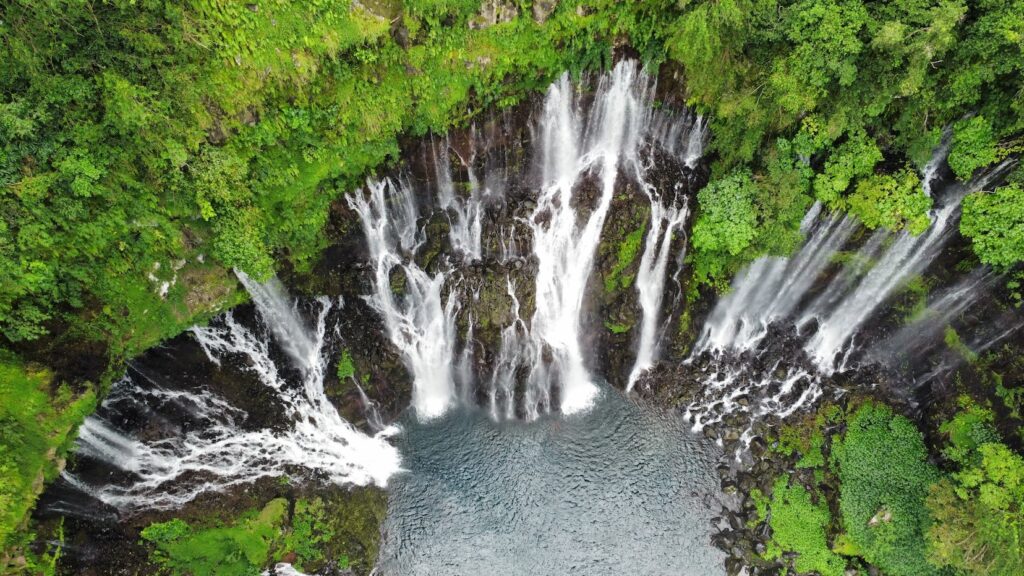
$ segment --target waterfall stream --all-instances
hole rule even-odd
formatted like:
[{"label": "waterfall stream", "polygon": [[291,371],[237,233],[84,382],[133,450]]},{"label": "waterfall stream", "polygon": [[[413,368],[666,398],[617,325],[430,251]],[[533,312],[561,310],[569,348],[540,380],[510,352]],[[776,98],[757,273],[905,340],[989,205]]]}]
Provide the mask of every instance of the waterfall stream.
[{"label": "waterfall stream", "polygon": [[[708,137],[702,116],[679,114],[653,108],[655,83],[635,62],[626,60],[600,79],[593,94],[578,91],[565,74],[548,89],[536,119],[534,161],[538,174],[525,185],[532,208],[518,222],[526,226],[530,237],[517,236],[514,226],[491,230],[485,226],[487,210],[508,200],[481,183],[475,168],[475,147],[461,154],[448,138],[432,141],[429,150],[433,195],[413,190],[409,178],[397,176],[367,183],[366,190],[349,195],[348,203],[359,214],[375,272],[370,301],[383,319],[390,339],[413,375],[413,409],[423,418],[435,418],[472,394],[457,393],[457,380],[487,382],[486,396],[493,418],[511,418],[519,414],[530,420],[555,409],[568,415],[588,408],[598,393],[591,360],[582,348],[588,326],[585,309],[599,246],[615,193],[627,184],[638,186],[651,205],[651,219],[636,279],[641,312],[636,361],[629,377],[630,386],[656,362],[669,260],[673,259],[673,241],[686,222],[688,208],[679,183],[673,190],[661,190],[647,182],[653,148],[657,146],[683,166],[694,166]],[[478,261],[521,262],[529,256],[532,313],[525,315],[516,288],[525,286],[505,273],[500,291],[508,294],[510,318],[501,331],[500,344],[490,371],[475,378],[467,359],[473,345],[472,336],[462,337],[461,352],[455,327],[471,295],[468,268]],[[439,212],[445,215],[451,251],[463,257],[435,260],[430,275],[417,262],[423,259],[423,224]],[[452,176],[452,157],[468,178],[468,189],[460,194]],[[507,181],[494,187],[513,190],[521,184]],[[473,334],[471,317],[466,332]],[[682,170],[676,180],[686,181]]]},{"label": "waterfall stream", "polygon": [[[260,284],[240,273],[240,281],[250,289],[260,319],[256,330],[246,327],[230,313],[208,326],[192,328],[192,335],[211,363],[219,367],[232,362],[253,375],[280,405],[280,428],[252,429],[246,422],[246,413],[203,385],[189,389],[173,389],[141,369],[131,370],[110,392],[99,411],[84,422],[78,440],[78,457],[92,459],[126,473],[125,481],[97,484],[66,471],[63,479],[108,504],[124,510],[178,507],[206,491],[220,491],[267,477],[291,476],[303,471],[337,484],[384,485],[400,467],[399,453],[386,439],[398,430],[390,426],[375,436],[365,435],[343,419],[325,394],[323,385],[328,359],[325,347],[332,334],[328,317],[339,304],[322,297],[314,303],[315,325],[310,329],[277,279]],[[114,421],[133,422],[140,410],[144,422],[170,410],[180,414],[181,423],[156,439],[129,433],[115,425]],[[276,360],[271,344],[279,345],[293,367]],[[298,379],[286,376],[294,367],[299,373]]]},{"label": "waterfall stream", "polygon": [[[861,226],[852,216],[827,215],[818,203],[809,210],[801,226],[806,238],[802,248],[789,258],[769,257],[758,259],[736,275],[731,292],[720,299],[709,316],[687,364],[703,373],[703,389],[685,411],[698,429],[741,413],[754,420],[764,417],[782,418],[818,400],[829,377],[861,365],[880,361],[877,346],[873,351],[855,342],[863,328],[883,311],[896,293],[933,263],[955,232],[961,200],[970,193],[987,188],[1011,166],[1010,160],[985,170],[966,183],[955,182],[939,189],[938,206],[930,214],[932,225],[920,235],[877,230],[857,249],[849,245]],[[970,307],[992,282],[992,275],[981,269],[942,293],[921,316],[905,328],[914,333],[914,346],[922,350],[934,345],[935,340],[924,342],[927,333],[941,341],[941,331],[954,318]],[[925,174],[929,181],[947,152],[940,144]],[[830,275],[826,272],[836,267],[836,255],[848,249],[846,263]],[[769,337],[774,329],[789,325],[793,331]],[[890,350],[882,353],[890,363],[901,356]],[[920,383],[933,378],[935,373],[916,379]],[[899,332],[887,344],[901,342]],[[789,342],[801,342],[796,350]]]}]

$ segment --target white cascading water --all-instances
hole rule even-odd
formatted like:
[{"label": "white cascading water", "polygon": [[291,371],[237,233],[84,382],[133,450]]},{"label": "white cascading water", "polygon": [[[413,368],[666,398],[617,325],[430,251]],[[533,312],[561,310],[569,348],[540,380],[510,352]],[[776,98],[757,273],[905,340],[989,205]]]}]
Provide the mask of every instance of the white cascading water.
[{"label": "white cascading water", "polygon": [[823,372],[827,374],[843,367],[842,358],[849,357],[845,347],[853,336],[882,304],[913,275],[920,274],[932,262],[955,232],[959,213],[960,201],[968,194],[984,188],[1008,166],[1008,162],[992,168],[964,185],[956,185],[945,200],[945,205],[931,212],[932,223],[928,230],[916,236],[906,231],[899,233],[877,262],[852,291],[847,294],[834,309],[824,310],[813,307],[806,312],[802,323],[807,323],[811,317],[818,321],[818,329],[805,346],[805,350]]},{"label": "white cascading water", "polygon": [[921,171],[921,182],[922,188],[925,194],[930,197],[932,194],[932,183],[938,175],[940,170],[945,164],[951,149],[952,141],[952,126],[947,126],[943,131],[939,144],[933,149],[931,157]]},{"label": "white cascading water", "polygon": [[[560,408],[563,413],[573,413],[588,408],[599,391],[586,368],[580,340],[580,315],[597,248],[615,189],[620,163],[636,162],[639,145],[649,125],[653,85],[634,61],[619,62],[610,76],[601,78],[592,112],[585,123],[581,116],[576,96],[567,74],[551,87],[546,95],[541,123],[542,187],[530,224],[533,231],[533,251],[538,264],[535,297],[536,306],[529,329],[536,350],[546,350],[551,354],[535,353],[526,395],[526,413],[532,417],[540,410],[549,410],[553,385],[557,383],[561,399]],[[585,221],[579,222],[573,191],[583,177],[591,174],[599,178],[599,194]]]},{"label": "white cascading water", "polygon": [[802,221],[801,231],[808,236],[802,248],[791,258],[765,257],[758,259],[737,275],[730,292],[718,301],[709,318],[694,349],[697,354],[707,351],[730,351],[739,352],[755,348],[765,336],[770,324],[790,317],[814,282],[831,262],[834,255],[846,242],[857,228],[856,220],[850,217],[823,215],[820,204],[815,203]]},{"label": "white cascading water", "polygon": [[[510,280],[507,289],[512,302],[512,322],[501,332],[501,347],[492,373],[485,378],[494,418],[511,418],[520,411],[530,420],[554,408],[568,414],[587,408],[598,394],[581,347],[581,316],[598,246],[621,172],[635,178],[651,200],[653,223],[637,280],[643,308],[637,375],[656,361],[660,307],[673,234],[683,226],[687,211],[661,197],[645,183],[640,148],[649,141],[692,163],[700,154],[707,135],[700,117],[659,111],[656,126],[652,109],[655,82],[633,61],[623,61],[601,79],[592,100],[577,93],[566,74],[546,94],[537,127],[540,181],[535,208],[525,222],[532,234],[532,254],[536,263],[533,313],[527,321],[519,315],[519,299]],[[455,320],[458,310],[456,289],[464,277],[457,263],[447,262],[431,277],[412,261],[423,239],[415,196],[405,180],[384,179],[349,197],[349,204],[361,217],[374,271],[373,293],[369,300],[383,318],[388,334],[413,376],[413,408],[421,418],[437,417],[461,398],[468,402],[473,342],[471,317],[463,351],[457,355]],[[481,239],[484,201],[494,195],[476,179],[473,158],[458,158],[469,174],[469,195],[457,194],[451,173],[452,145],[447,139],[430,147],[436,182],[435,206],[449,216],[449,241],[466,263],[484,258]],[[499,228],[496,259],[504,263],[518,261],[528,247],[519,245],[514,227]],[[401,296],[396,296],[392,286],[396,273],[405,278]],[[526,382],[517,398],[521,376]],[[557,393],[558,406],[551,406]]]},{"label": "white cascading water", "polygon": [[481,202],[481,191],[471,167],[471,162],[463,162],[469,172],[471,185],[469,198],[463,198],[456,194],[451,172],[449,151],[450,147],[449,141],[446,137],[440,145],[433,144],[432,148],[439,207],[449,214],[450,227],[449,236],[453,249],[460,252],[467,261],[479,261],[483,254],[481,243],[483,206]]},{"label": "white cascading water", "polygon": [[[694,365],[702,356],[711,355],[711,360],[702,366],[704,387],[685,412],[697,428],[721,421],[726,415],[737,412],[749,414],[753,418],[769,415],[781,418],[822,396],[822,377],[847,368],[858,349],[854,342],[855,335],[909,278],[924,271],[938,255],[955,230],[961,198],[990,184],[1012,164],[1006,161],[983,172],[966,184],[954,183],[941,200],[945,203],[931,212],[932,226],[919,236],[877,230],[815,296],[811,294],[813,287],[860,225],[852,218],[825,215],[817,203],[810,209],[801,226],[808,240],[792,258],[761,258],[737,275],[731,292],[719,300],[705,324],[688,363]],[[788,320],[802,335],[815,322],[818,329],[803,343],[803,352],[814,368],[800,367],[798,358],[788,358],[762,369],[736,357],[751,350],[760,356],[770,324]],[[939,298],[934,305],[948,308],[937,314],[947,320],[965,309],[974,300],[963,297],[989,280],[980,274],[969,277]],[[944,158],[945,151],[936,150],[935,157]]]},{"label": "white cascading water", "polygon": [[657,359],[661,310],[669,258],[674,234],[685,225],[688,214],[688,206],[685,200],[682,207],[664,203],[653,186],[643,186],[651,202],[651,216],[644,249],[635,281],[640,306],[642,313],[636,359],[627,381],[627,392],[631,391],[639,377],[654,366]]},{"label": "white cascading water", "polygon": [[[374,271],[373,294],[367,299],[382,317],[390,340],[398,349],[414,380],[412,404],[418,416],[427,420],[441,415],[457,400],[456,387],[452,367],[455,348],[455,318],[457,307],[454,292],[444,298],[441,293],[446,280],[446,273],[440,272],[432,276],[420,268],[412,259],[418,245],[402,240],[421,236],[417,226],[418,215],[411,190],[405,182],[386,179],[367,183],[367,192],[358,191],[348,197],[349,205],[359,214],[369,248],[371,262]],[[403,295],[396,295],[392,287],[392,276],[399,272],[404,278]]]},{"label": "white cascading water", "polygon": [[515,286],[510,278],[506,278],[507,292],[511,300],[511,310],[512,322],[502,329],[498,357],[492,372],[489,388],[490,411],[493,419],[513,419],[515,415],[515,392],[518,370],[523,366],[533,365],[533,349],[529,340],[529,328],[520,315],[520,303],[515,290]]},{"label": "white cascading water", "polygon": [[219,366],[224,358],[239,356],[264,386],[274,390],[289,420],[284,430],[249,430],[240,426],[246,415],[209,390],[196,393],[161,388],[154,382],[137,383],[129,375],[116,384],[104,403],[109,404],[150,396],[182,407],[205,426],[174,437],[145,442],[129,436],[98,416],[90,416],[81,428],[77,452],[133,474],[131,484],[106,483],[102,486],[88,486],[66,471],[63,477],[104,502],[121,509],[176,508],[205,492],[219,491],[267,477],[287,476],[297,469],[310,471],[332,483],[386,486],[388,479],[400,469],[400,455],[385,439],[398,430],[390,427],[374,436],[365,435],[341,417],[322,389],[329,356],[324,351],[328,315],[336,303],[324,298],[318,300],[317,324],[311,334],[278,281],[259,284],[242,275],[244,285],[253,287],[252,297],[263,323],[302,374],[301,388],[296,389],[285,382],[272,358],[269,340],[240,325],[229,312],[222,317],[223,325],[192,328],[192,334],[213,363]]},{"label": "white cascading water", "polygon": [[705,117],[698,114],[691,128],[687,141],[687,146],[684,158],[685,165],[690,169],[694,169],[702,157],[705,143],[708,137],[708,129]]}]

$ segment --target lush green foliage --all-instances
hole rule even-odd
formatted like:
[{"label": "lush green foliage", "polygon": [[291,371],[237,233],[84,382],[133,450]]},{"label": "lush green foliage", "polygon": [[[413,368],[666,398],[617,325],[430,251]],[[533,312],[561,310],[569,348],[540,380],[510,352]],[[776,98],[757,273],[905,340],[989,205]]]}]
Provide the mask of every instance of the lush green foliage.
[{"label": "lush green foliage", "polygon": [[[78,425],[95,407],[95,395],[91,392],[76,394],[66,386],[55,386],[50,373],[37,367],[26,366],[16,357],[0,352],[0,559],[4,558],[4,550],[16,543],[17,534],[43,485],[43,480],[51,480],[58,471],[57,461],[66,454]],[[6,567],[0,565],[0,573]]]},{"label": "lush green foliage", "polygon": [[[630,25],[641,26],[634,7],[602,2],[602,15],[579,16],[571,5],[559,9],[543,27],[527,15],[487,29],[469,29],[474,2],[353,3],[344,1],[234,3],[223,0],[193,0],[172,6],[156,0],[118,0],[91,5],[67,0],[15,1],[6,6],[0,24],[0,148],[0,333],[10,342],[36,338],[64,322],[91,339],[117,343],[117,353],[131,338],[148,344],[175,331],[177,320],[207,311],[186,304],[207,300],[206,276],[192,273],[206,256],[224,268],[239,268],[260,279],[271,273],[275,256],[287,257],[301,270],[321,250],[328,204],[397,151],[397,136],[403,132],[441,131],[489,104],[507,105],[546,85],[560,71],[607,63],[611,39],[621,32],[609,15],[619,12]],[[137,335],[133,328],[154,318],[171,325]],[[388,34],[393,20],[400,24],[401,33]],[[170,282],[171,293],[160,295],[162,282]]]},{"label": "lush green foliage", "polygon": [[938,471],[927,461],[928,455],[921,435],[912,422],[883,405],[867,404],[849,418],[847,432],[841,440],[833,444],[832,457],[837,467],[840,484],[839,506],[846,534],[862,556],[888,574],[912,576],[936,572],[926,561],[926,534],[932,522],[924,503],[930,485],[938,479]]},{"label": "lush green foliage", "polygon": [[917,174],[908,168],[894,174],[874,175],[861,180],[848,200],[851,213],[857,215],[867,228],[873,229],[880,226],[892,230],[908,229],[912,234],[919,234],[928,228],[931,222],[928,213],[932,205],[932,199],[923,192]]},{"label": "lush green foliage", "polygon": [[355,377],[356,371],[355,365],[351,354],[348,349],[343,349],[341,357],[338,362],[336,373],[339,380],[343,381]]},{"label": "lush green foliage", "polygon": [[207,520],[191,523],[178,518],[150,525],[141,532],[142,539],[151,545],[151,559],[167,572],[176,576],[232,575],[256,575],[272,563],[291,556],[298,568],[311,572],[321,570],[333,562],[343,568],[352,568],[359,574],[368,574],[376,560],[380,537],[380,525],[385,514],[386,498],[381,491],[374,489],[348,490],[328,490],[316,498],[295,500],[292,506],[284,497],[271,500],[260,510],[248,510],[231,519],[219,522]]},{"label": "lush green foliage", "polygon": [[996,161],[998,153],[992,125],[982,116],[974,116],[968,119],[959,121],[955,124],[951,150],[948,159],[949,165],[958,177],[967,180],[979,168],[989,165]]},{"label": "lush green foliage", "polygon": [[644,241],[644,233],[647,226],[642,226],[628,234],[619,245],[616,254],[616,260],[604,281],[605,291],[611,293],[621,288],[627,288],[632,285],[635,274],[623,274],[627,268],[631,266],[639,254]]},{"label": "lush green foliage", "polygon": [[702,279],[710,279],[721,275],[729,258],[737,256],[749,246],[756,235],[757,213],[754,201],[758,191],[749,171],[735,171],[724,179],[713,182],[698,193],[698,198],[700,213],[693,227],[691,241],[698,256],[698,262],[704,265],[696,272]]},{"label": "lush green foliage", "polygon": [[717,160],[711,190],[725,199],[704,198],[693,259],[699,280],[719,282],[755,256],[790,250],[798,238],[799,213],[813,178],[814,194],[833,208],[851,209],[873,226],[922,228],[924,200],[909,187],[909,171],[890,177],[873,176],[882,153],[921,162],[946,124],[955,126],[950,163],[961,177],[1019,146],[1024,58],[1018,39],[1024,26],[1024,0],[967,2],[963,0],[900,1],[830,0],[672,2],[563,1],[543,26],[532,19],[528,1],[518,3],[519,17],[485,28],[475,20],[480,2],[461,0],[370,3],[192,0],[171,7],[157,0],[115,0],[95,6],[67,0],[9,2],[0,25],[0,147],[0,331],[9,342],[36,338],[55,328],[114,344],[115,352],[128,353],[174,332],[186,320],[226,301],[219,281],[210,299],[201,258],[264,278],[282,256],[303,270],[322,247],[328,204],[396,152],[398,134],[444,130],[489,105],[511,105],[561,72],[608,65],[611,45],[627,39],[649,63],[678,62],[684,70],[688,101],[711,114]]},{"label": "lush green foliage", "polygon": [[1018,184],[1013,184],[996,189],[993,193],[979,192],[967,196],[963,202],[963,213],[960,225],[961,232],[972,241],[975,252],[983,263],[998,267],[1009,267],[1024,260],[1024,187]]},{"label": "lush green foliage", "polygon": [[313,562],[321,561],[324,557],[323,546],[334,538],[334,530],[327,518],[327,514],[323,501],[319,498],[311,500],[300,500],[295,503],[294,513],[291,523],[291,531],[285,539],[284,549],[294,552],[298,558],[297,567],[301,569]]},{"label": "lush green foliage", "polygon": [[781,477],[775,482],[769,507],[772,538],[764,556],[769,559],[780,559],[786,551],[796,553],[792,566],[797,573],[816,572],[822,576],[843,576],[846,562],[829,548],[826,536],[826,530],[831,520],[828,508],[824,501],[813,502],[811,494],[799,482],[790,486],[788,477]]},{"label": "lush green foliage", "polygon": [[[799,156],[818,174],[814,179],[814,194],[831,208],[850,209],[870,225],[921,231],[926,225],[926,199],[910,183],[910,172],[879,178],[873,173],[884,156],[923,165],[947,125],[955,129],[949,163],[961,178],[1017,148],[1024,125],[1020,92],[1024,85],[1024,48],[1019,40],[1024,29],[1024,1],[904,0],[881,2],[858,0],[796,0],[763,2],[733,0],[689,3],[664,38],[668,55],[684,65],[690,101],[712,111],[713,148],[718,156],[712,181],[732,184],[737,166],[746,166],[758,181],[770,171],[766,160],[778,136],[792,137]],[[716,251],[698,251],[693,255],[699,279],[714,282],[721,270],[729,274],[750,258],[772,252],[771,247],[753,245],[741,258],[730,261]],[[746,219],[737,224],[722,222],[721,230],[706,229],[707,235],[719,235],[727,246],[747,243]],[[799,221],[788,220],[792,235]]]},{"label": "lush green foliage", "polygon": [[142,531],[142,538],[155,546],[154,560],[175,575],[208,576],[256,576],[268,562],[271,544],[277,538],[288,511],[288,502],[283,499],[276,499],[268,503],[258,514],[252,513],[230,526],[195,529],[180,519],[151,525]]},{"label": "lush green foliage", "polygon": [[936,566],[949,566],[970,574],[1007,576],[1024,572],[1024,459],[1001,442],[992,425],[993,415],[987,410],[970,406],[940,428],[948,437],[950,442],[943,453],[959,466],[959,470],[931,487],[927,501],[928,507],[936,521],[928,533],[931,554],[930,559]]}]

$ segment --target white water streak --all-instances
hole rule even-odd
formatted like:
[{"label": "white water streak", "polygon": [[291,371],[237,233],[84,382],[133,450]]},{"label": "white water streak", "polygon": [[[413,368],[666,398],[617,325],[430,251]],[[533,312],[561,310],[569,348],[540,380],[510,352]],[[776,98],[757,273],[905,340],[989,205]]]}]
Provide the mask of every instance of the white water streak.
[{"label": "white water streak", "polygon": [[[374,269],[373,294],[367,299],[383,318],[389,338],[398,349],[414,380],[412,404],[418,416],[428,419],[442,415],[456,400],[456,390],[452,368],[455,339],[456,300],[453,294],[441,297],[446,277],[441,271],[431,277],[412,260],[416,245],[409,249],[401,239],[418,236],[416,211],[411,192],[406,184],[387,179],[367,184],[367,192],[357,191],[346,199],[360,217],[369,248],[371,263]],[[404,275],[403,296],[396,295],[392,287],[392,276],[395,272]],[[401,248],[407,248],[404,257]]]},{"label": "white water streak", "polygon": [[[632,60],[618,63],[611,75],[601,78],[592,113],[584,123],[568,75],[552,86],[546,95],[541,125],[542,187],[535,210],[529,222],[533,231],[534,253],[538,263],[535,295],[536,309],[531,321],[531,334],[536,350],[548,350],[550,354],[536,354],[526,395],[526,412],[534,418],[538,410],[548,411],[554,382],[558,383],[563,413],[575,413],[590,406],[598,392],[585,365],[580,339],[580,314],[597,247],[615,189],[620,163],[636,161],[639,144],[649,125],[653,84]],[[599,197],[582,223],[574,206],[574,189],[582,177],[592,173],[599,178]]]},{"label": "white water streak", "polygon": [[[78,442],[80,454],[98,459],[134,475],[129,485],[109,483],[97,488],[86,485],[66,471],[65,478],[111,505],[122,509],[175,508],[205,492],[220,491],[267,477],[287,476],[297,469],[304,469],[333,483],[386,486],[389,477],[400,469],[400,455],[385,439],[397,430],[391,427],[372,437],[359,431],[341,417],[324,393],[323,382],[328,358],[324,350],[327,316],[334,303],[322,297],[313,335],[301,329],[302,321],[277,283],[262,284],[253,294],[262,321],[302,370],[301,388],[288,387],[270,356],[269,343],[235,321],[231,313],[225,314],[223,327],[193,327],[192,333],[212,362],[219,366],[227,356],[241,357],[263,385],[275,391],[289,421],[282,430],[248,430],[238,426],[244,414],[213,393],[172,392],[153,387],[139,386],[130,376],[121,380],[105,402],[123,402],[136,395],[152,395],[190,407],[190,413],[207,421],[207,425],[175,436],[146,442],[130,437],[98,416],[89,417],[82,426]],[[303,338],[297,342],[288,341],[295,333],[299,329]]]},{"label": "white water streak", "polygon": [[682,208],[670,204],[666,206],[652,186],[643,186],[651,204],[651,217],[644,250],[636,277],[636,287],[642,312],[640,338],[637,347],[637,355],[627,383],[627,392],[632,389],[640,375],[652,368],[657,360],[660,319],[668,261],[675,232],[685,224],[688,214],[688,205],[684,202]]}]

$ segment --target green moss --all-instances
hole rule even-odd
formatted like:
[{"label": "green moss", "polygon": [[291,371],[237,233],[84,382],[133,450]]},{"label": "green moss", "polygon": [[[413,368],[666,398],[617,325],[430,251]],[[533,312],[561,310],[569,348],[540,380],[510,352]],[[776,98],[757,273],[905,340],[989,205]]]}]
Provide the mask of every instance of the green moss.
[{"label": "green moss", "polygon": [[295,553],[298,559],[296,566],[301,570],[311,570],[324,559],[323,546],[334,538],[333,527],[329,524],[323,501],[318,498],[309,500],[300,500],[295,503],[294,513],[291,524],[291,531],[285,539],[283,550]]},{"label": "green moss", "polygon": [[0,553],[20,543],[27,516],[46,480],[52,480],[59,471],[62,459],[69,449],[78,425],[96,408],[96,398],[93,391],[75,392],[65,385],[55,386],[51,372],[25,363],[12,354],[0,349]]},{"label": "green moss", "polygon": [[949,349],[959,354],[964,360],[970,364],[974,364],[978,359],[978,355],[965,344],[962,341],[959,334],[952,326],[948,326],[944,333],[944,341]]},{"label": "green moss", "polygon": [[800,484],[789,485],[789,477],[784,476],[776,480],[770,503],[772,537],[764,555],[768,559],[779,560],[786,553],[796,553],[791,565],[797,573],[817,572],[823,576],[843,576],[846,562],[829,548],[825,531],[832,520],[828,508],[822,500],[815,504],[809,492]]},{"label": "green moss", "polygon": [[356,371],[353,359],[349,350],[348,349],[344,349],[337,365],[337,376],[342,382],[355,377]]},{"label": "green moss", "polygon": [[756,517],[752,518],[748,521],[748,527],[753,527],[767,519],[767,515],[770,501],[759,488],[754,487],[749,493],[749,496],[755,508],[756,513]]},{"label": "green moss", "polygon": [[632,329],[632,325],[623,323],[618,323],[610,321],[606,321],[605,324],[606,328],[614,334],[622,334],[627,332]]},{"label": "green moss", "polygon": [[619,244],[616,251],[616,259],[614,264],[604,280],[605,293],[613,293],[620,289],[629,288],[635,278],[635,274],[624,274],[625,270],[631,266],[638,256],[643,240],[646,224],[629,233]]},{"label": "green moss", "polygon": [[377,558],[383,521],[386,513],[386,495],[381,489],[357,488],[352,490],[329,489],[312,498],[299,498],[291,504],[284,498],[273,499],[260,509],[248,509],[225,521],[195,521],[191,523],[179,518],[149,525],[141,533],[142,539],[151,546],[150,559],[168,574],[175,576],[256,576],[266,567],[285,558],[294,558],[293,565],[306,572],[319,572],[333,563],[363,576],[369,573]]},{"label": "green moss", "polygon": [[180,519],[150,525],[140,533],[142,538],[154,545],[153,560],[174,575],[207,576],[256,576],[269,561],[271,546],[280,535],[282,525],[286,519],[288,510],[288,500],[279,498],[270,501],[261,511],[249,511],[231,525],[197,529]]}]

